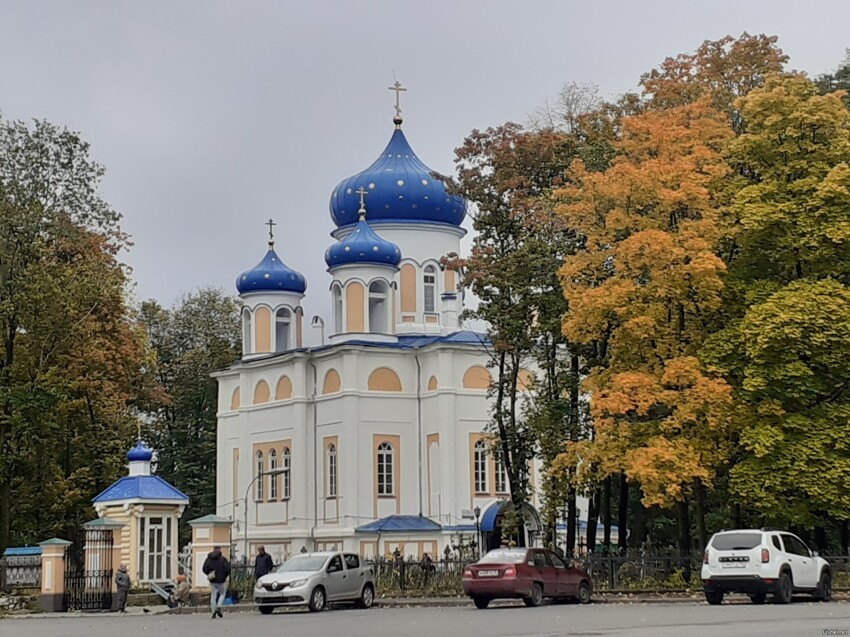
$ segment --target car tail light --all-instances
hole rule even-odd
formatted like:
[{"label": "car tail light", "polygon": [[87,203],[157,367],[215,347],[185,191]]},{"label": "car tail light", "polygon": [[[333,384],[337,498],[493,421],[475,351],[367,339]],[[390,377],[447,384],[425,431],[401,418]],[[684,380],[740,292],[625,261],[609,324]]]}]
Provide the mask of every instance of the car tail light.
[{"label": "car tail light", "polygon": [[472,578],[473,574],[472,575],[472,570],[468,568],[465,568],[463,572],[463,577],[468,578]]},{"label": "car tail light", "polygon": [[761,551],[761,562],[764,563],[768,563],[770,560],[770,553],[768,549],[764,547]]},{"label": "car tail light", "polygon": [[709,562],[709,558],[707,549],[704,553],[703,562],[703,564],[708,564]]},{"label": "car tail light", "polygon": [[516,570],[514,567],[510,566],[505,569],[503,576],[506,577],[512,577],[516,576]]}]

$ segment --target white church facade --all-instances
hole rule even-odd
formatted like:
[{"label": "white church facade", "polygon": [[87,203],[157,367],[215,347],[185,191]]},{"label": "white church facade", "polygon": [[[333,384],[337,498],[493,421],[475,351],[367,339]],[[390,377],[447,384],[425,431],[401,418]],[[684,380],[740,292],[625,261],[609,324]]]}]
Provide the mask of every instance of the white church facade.
[{"label": "white church facade", "polygon": [[[455,272],[441,267],[440,257],[459,252],[466,209],[464,200],[450,194],[413,152],[403,133],[398,108],[392,138],[372,166],[342,182],[330,197],[335,243],[326,251],[333,311],[325,345],[303,347],[304,318],[301,304],[307,288],[304,277],[281,261],[271,239],[266,255],[256,267],[240,275],[236,284],[243,302],[243,357],[218,374],[217,515],[233,519],[234,550],[238,556],[262,543],[271,554],[283,557],[300,550],[345,549],[378,556],[398,550],[407,555],[440,554],[462,534],[467,542],[483,540],[484,546],[499,542],[499,509],[508,496],[507,478],[501,462],[490,453],[485,431],[490,415],[487,337],[459,328],[463,299]],[[531,542],[539,541],[538,494],[526,516]],[[533,486],[539,484],[538,471],[531,470]]]}]

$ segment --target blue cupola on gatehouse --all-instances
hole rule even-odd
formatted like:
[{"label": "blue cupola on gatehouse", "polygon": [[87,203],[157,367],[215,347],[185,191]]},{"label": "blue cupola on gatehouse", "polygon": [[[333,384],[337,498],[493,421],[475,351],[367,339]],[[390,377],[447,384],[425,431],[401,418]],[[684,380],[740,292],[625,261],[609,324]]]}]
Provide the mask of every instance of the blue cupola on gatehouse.
[{"label": "blue cupola on gatehouse", "polygon": [[[448,193],[442,180],[433,176],[433,171],[420,160],[410,146],[401,128],[402,121],[400,108],[397,102],[394,132],[388,144],[373,164],[366,169],[342,181],[333,191],[330,202],[330,210],[333,221],[339,227],[350,226],[358,221],[358,190],[362,187],[369,192],[369,221],[374,225],[389,222],[441,224],[460,226],[466,214],[466,203],[463,198]],[[396,83],[396,90],[405,90]]]}]

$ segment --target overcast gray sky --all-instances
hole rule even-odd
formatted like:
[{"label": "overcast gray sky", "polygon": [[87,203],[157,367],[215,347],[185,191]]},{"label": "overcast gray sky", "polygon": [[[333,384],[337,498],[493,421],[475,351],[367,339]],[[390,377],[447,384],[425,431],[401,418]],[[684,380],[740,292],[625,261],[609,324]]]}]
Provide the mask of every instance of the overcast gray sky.
[{"label": "overcast gray sky", "polygon": [[634,88],[640,75],[671,55],[695,49],[702,41],[743,32],[777,34],[794,68],[816,74],[835,68],[850,43],[850,1],[790,0],[522,1],[471,0],[307,2],[229,1],[0,1],[0,108],[5,118],[44,118],[79,131],[91,143],[93,156],[108,168],[103,188],[107,200],[124,215],[123,226],[136,243],[125,259],[133,267],[137,296],[171,304],[180,294],[212,283],[234,293],[235,276],[260,260],[265,250],[267,218],[278,221],[277,247],[282,259],[308,277],[305,314],[328,313],[328,278],[322,253],[332,241],[328,201],[334,185],[371,164],[392,133],[393,71],[408,89],[403,101],[406,135],[420,158],[438,172],[451,172],[454,149],[471,129],[521,120],[568,81],[594,82],[606,98]]}]

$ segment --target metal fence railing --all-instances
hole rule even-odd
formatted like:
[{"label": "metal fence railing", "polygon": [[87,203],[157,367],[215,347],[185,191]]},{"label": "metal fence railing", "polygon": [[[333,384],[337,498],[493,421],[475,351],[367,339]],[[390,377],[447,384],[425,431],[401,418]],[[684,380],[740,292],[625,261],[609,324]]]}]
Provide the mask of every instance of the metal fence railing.
[{"label": "metal fence railing", "polygon": [[40,552],[36,554],[5,554],[0,561],[0,590],[9,590],[21,588],[40,588],[41,582],[41,557]]},{"label": "metal fence railing", "polygon": [[[700,571],[702,564],[702,556],[651,555],[623,556],[610,554],[582,556],[572,560],[572,564],[589,572],[595,591],[642,591],[657,590],[678,591],[701,589]],[[443,558],[426,564],[414,558],[396,559],[390,557],[364,558],[365,563],[373,569],[378,597],[395,595],[426,596],[462,595],[462,570],[473,559]],[[232,567],[229,590],[235,592],[239,600],[251,602],[254,583],[253,565],[237,564]],[[834,589],[850,589],[850,556],[824,556],[832,568]]]}]

